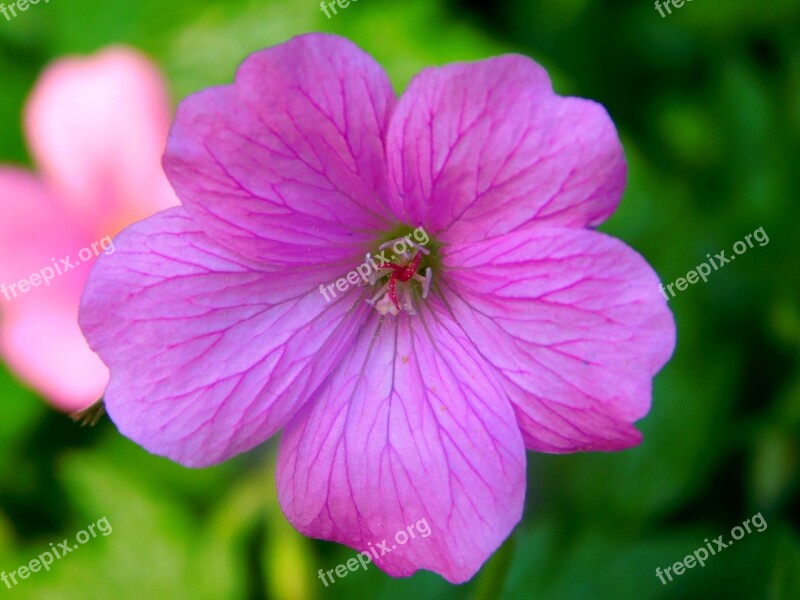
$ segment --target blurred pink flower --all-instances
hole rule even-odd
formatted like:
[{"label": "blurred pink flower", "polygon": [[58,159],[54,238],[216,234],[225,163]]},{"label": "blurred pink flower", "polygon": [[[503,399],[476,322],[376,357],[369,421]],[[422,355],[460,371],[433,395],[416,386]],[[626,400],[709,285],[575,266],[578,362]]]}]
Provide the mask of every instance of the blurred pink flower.
[{"label": "blurred pink flower", "polygon": [[169,127],[170,109],[164,80],[147,58],[132,50],[115,46],[88,57],[60,59],[47,68],[36,85],[25,109],[24,130],[39,172],[35,174],[18,168],[0,165],[0,333],[0,354],[17,375],[64,411],[83,408],[100,398],[108,379],[108,370],[89,348],[76,322],[80,295],[91,269],[83,262],[93,262],[98,252],[107,247],[111,237],[129,224],[178,203],[164,175],[160,162]]}]

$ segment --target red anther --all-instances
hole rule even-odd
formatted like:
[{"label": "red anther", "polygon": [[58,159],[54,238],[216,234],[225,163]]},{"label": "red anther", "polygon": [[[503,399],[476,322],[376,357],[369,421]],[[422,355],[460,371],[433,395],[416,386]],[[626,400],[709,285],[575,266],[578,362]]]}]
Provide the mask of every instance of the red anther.
[{"label": "red anther", "polygon": [[411,263],[401,271],[394,271],[398,275],[398,279],[402,282],[407,282],[412,278],[416,271],[421,260],[422,254],[418,252],[415,256]]},{"label": "red anther", "polygon": [[381,265],[381,268],[390,268],[396,271],[402,270],[406,268],[406,267],[392,263],[385,263]]},{"label": "red anther", "polygon": [[398,312],[403,311],[397,296],[397,282],[407,282],[413,278],[416,272],[422,257],[422,253],[418,252],[409,264],[405,266],[389,262],[381,264],[381,268],[388,268],[392,270],[388,283],[388,295]]},{"label": "red anther", "polygon": [[399,312],[402,309],[397,298],[396,289],[396,282],[398,278],[398,271],[395,271],[390,277],[388,291],[390,298]]}]

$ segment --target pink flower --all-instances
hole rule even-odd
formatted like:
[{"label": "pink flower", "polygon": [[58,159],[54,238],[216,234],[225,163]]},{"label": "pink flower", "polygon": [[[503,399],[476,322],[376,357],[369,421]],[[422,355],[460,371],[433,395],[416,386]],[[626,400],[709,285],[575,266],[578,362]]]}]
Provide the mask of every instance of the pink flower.
[{"label": "pink flower", "polygon": [[7,363],[20,377],[64,410],[76,410],[98,401],[108,380],[108,370],[86,344],[77,322],[80,294],[91,270],[88,265],[101,251],[112,253],[111,236],[130,223],[178,203],[159,164],[168,131],[170,114],[164,84],[153,66],[145,58],[130,50],[114,47],[89,58],[63,58],[47,68],[35,88],[25,110],[25,132],[41,174],[36,175],[17,168],[0,167],[0,311],[3,317],[0,329],[0,350]]},{"label": "pink flower", "polygon": [[[627,169],[615,129],[604,109],[591,101],[555,96],[544,69],[526,57],[510,56],[425,70],[414,79],[402,99],[396,100],[387,76],[371,58],[343,38],[311,34],[254,54],[242,64],[234,85],[208,89],[185,100],[179,108],[165,156],[165,169],[183,204],[126,229],[116,241],[117,254],[97,261],[82,301],[81,323],[91,345],[111,368],[106,407],[122,433],[154,452],[189,466],[208,466],[253,448],[283,428],[277,476],[280,502],[287,517],[303,534],[338,541],[363,551],[387,539],[375,562],[392,576],[404,576],[424,567],[455,583],[469,579],[521,519],[525,490],[525,449],[547,452],[624,449],[640,442],[634,423],[649,411],[652,377],[672,355],[675,325],[649,265],[622,242],[591,230],[614,212],[623,189]],[[374,285],[320,291],[379,252],[382,245],[419,229],[428,234],[369,279]],[[424,518],[432,533],[397,546],[394,535]]]}]

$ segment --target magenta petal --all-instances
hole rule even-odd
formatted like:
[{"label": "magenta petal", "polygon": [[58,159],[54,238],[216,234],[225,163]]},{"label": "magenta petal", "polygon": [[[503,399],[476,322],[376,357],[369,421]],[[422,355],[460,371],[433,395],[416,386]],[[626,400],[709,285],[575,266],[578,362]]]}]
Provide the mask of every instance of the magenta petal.
[{"label": "magenta petal", "polygon": [[529,449],[550,452],[622,449],[639,443],[640,435],[632,423],[649,412],[652,378],[671,356],[675,343],[674,319],[658,289],[659,279],[643,258],[620,241],[593,231],[553,228],[532,228],[529,232],[497,237],[487,242],[451,246],[446,257],[448,268],[444,291],[454,315],[487,361],[503,374]]},{"label": "magenta petal", "polygon": [[249,257],[287,265],[341,262],[351,268],[354,260],[363,260],[363,249],[375,238],[375,232],[390,229],[384,139],[395,97],[387,76],[373,59],[344,38],[314,33],[293,39],[286,43],[251,55],[240,67],[234,85],[206,90],[186,99],[179,107],[165,156],[165,170],[185,206],[213,237]]},{"label": "magenta petal", "polygon": [[281,273],[279,277],[258,264],[241,258],[211,240],[182,208],[172,208],[126,229],[115,241],[116,253],[98,260],[82,297],[80,324],[90,344],[112,371],[105,397],[107,409],[120,431],[153,453],[164,455],[189,467],[214,464],[252,448],[274,434],[310,396],[339,361],[369,307],[343,297],[326,305],[316,286],[334,275],[323,271]]},{"label": "magenta petal", "polygon": [[614,126],[603,107],[591,101],[554,95],[546,71],[526,56],[509,55],[470,64],[458,64],[424,70],[413,80],[393,115],[388,138],[390,176],[397,190],[393,208],[399,217],[408,223],[424,223],[444,241],[472,242],[516,229],[535,219],[537,223],[573,227],[596,226],[615,210],[624,188],[626,169],[622,150]]},{"label": "magenta petal", "polygon": [[508,535],[521,517],[525,487],[525,456],[521,435],[510,403],[488,365],[479,357],[460,328],[450,319],[439,300],[431,298],[423,314],[382,322],[373,314],[350,353],[319,397],[288,424],[281,441],[278,465],[278,491],[282,509],[293,524],[305,535],[338,541],[363,552],[386,539],[391,549],[396,533],[425,518],[432,534],[407,541],[375,562],[391,576],[406,576],[421,568],[437,572],[453,583],[468,580]]}]

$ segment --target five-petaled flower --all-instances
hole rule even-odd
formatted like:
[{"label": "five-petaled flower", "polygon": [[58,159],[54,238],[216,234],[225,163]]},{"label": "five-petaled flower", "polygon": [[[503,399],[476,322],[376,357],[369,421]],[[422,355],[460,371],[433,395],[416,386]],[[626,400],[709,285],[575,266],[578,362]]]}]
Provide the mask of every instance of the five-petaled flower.
[{"label": "five-petaled flower", "polygon": [[[624,188],[626,166],[616,131],[605,110],[592,101],[555,96],[545,71],[529,58],[513,55],[422,71],[398,101],[382,68],[348,40],[313,33],[250,56],[239,69],[234,85],[204,90],[181,103],[167,146],[164,168],[183,204],[128,228],[116,239],[116,255],[99,259],[82,299],[81,324],[89,342],[111,369],[106,408],[122,432],[149,450],[189,466],[211,465],[251,449],[283,428],[276,475],[281,506],[289,519],[303,534],[342,542],[359,550],[424,516],[433,533],[375,561],[389,574],[402,577],[424,567],[456,583],[469,579],[521,519],[525,492],[525,449],[553,453],[620,450],[640,443],[633,423],[649,411],[652,377],[672,355],[675,325],[648,264],[625,244],[592,230],[614,212]],[[366,286],[355,287],[326,304],[317,289],[417,227],[424,227],[432,242],[397,257]]]}]

